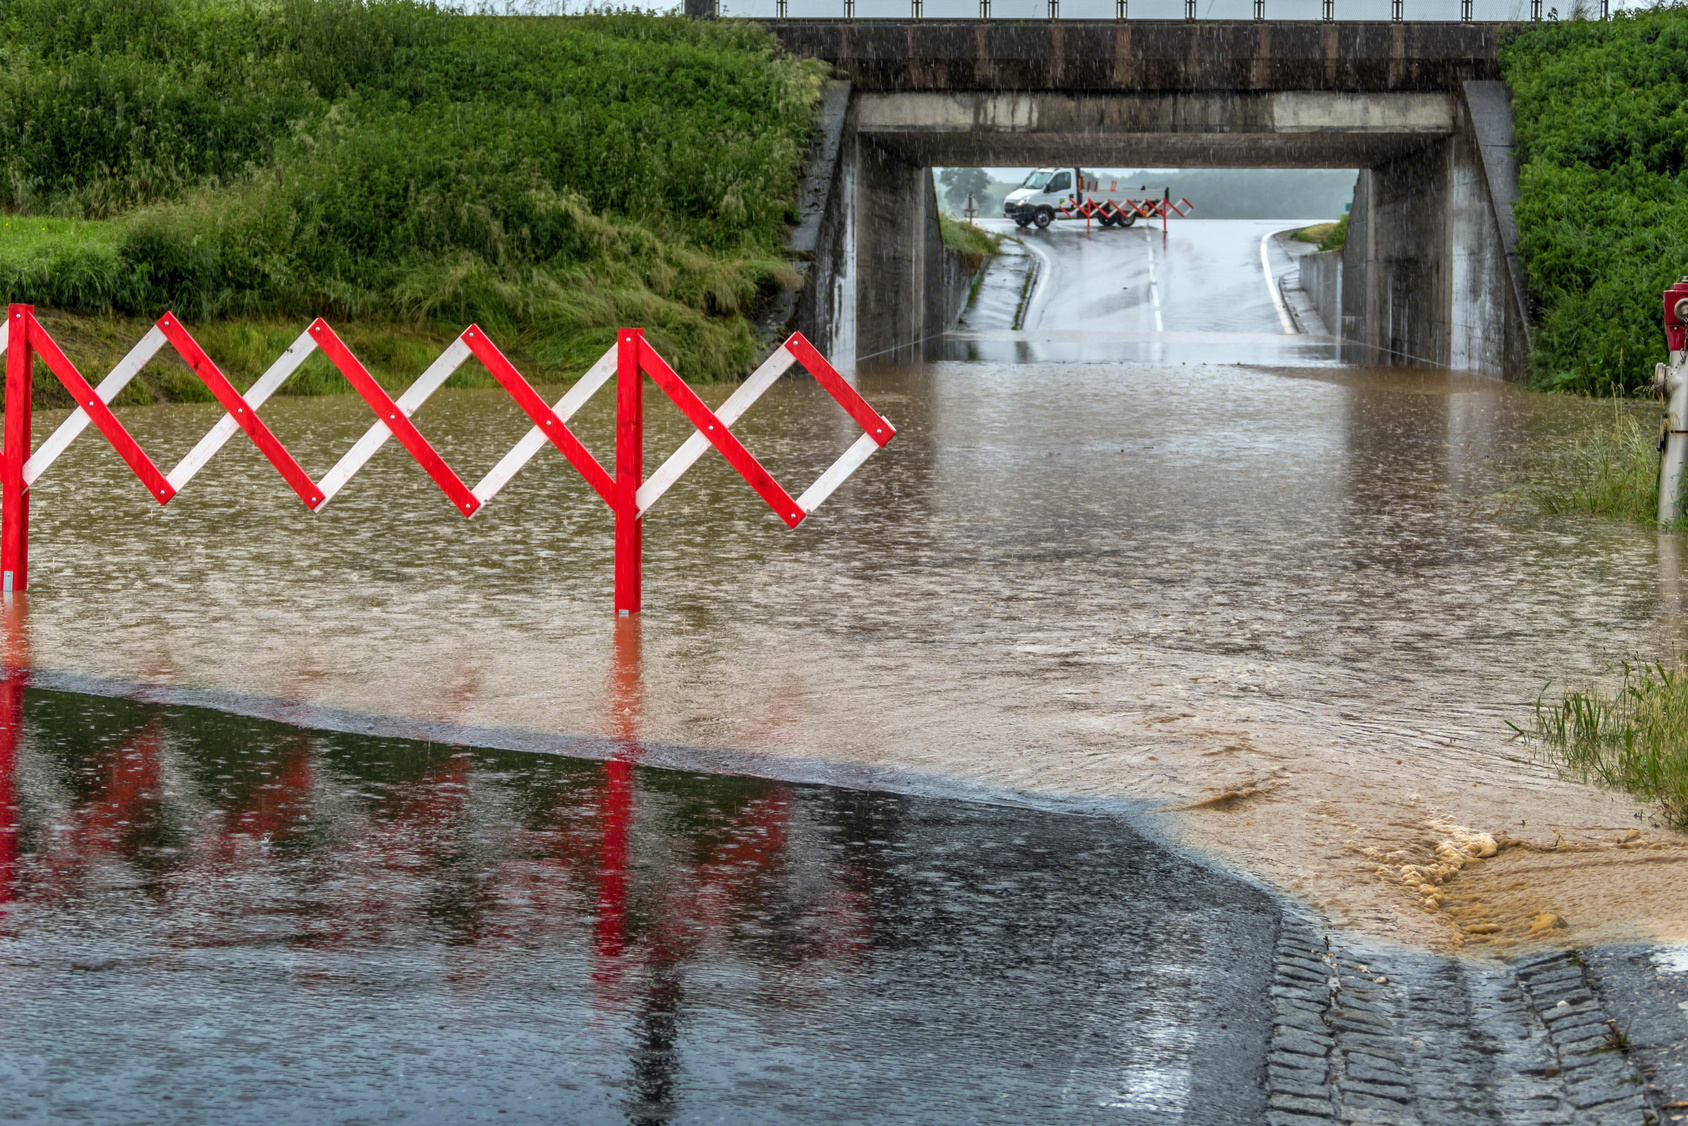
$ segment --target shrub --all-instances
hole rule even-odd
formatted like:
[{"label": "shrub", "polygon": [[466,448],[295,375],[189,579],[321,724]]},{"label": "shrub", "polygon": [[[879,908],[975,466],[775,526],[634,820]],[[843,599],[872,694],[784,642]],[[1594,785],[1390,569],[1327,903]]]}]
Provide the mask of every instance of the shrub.
[{"label": "shrub", "polygon": [[51,246],[0,244],[0,274],[10,298],[74,309],[151,316],[172,307],[184,318],[307,316],[380,317],[437,325],[480,321],[548,356],[586,356],[620,324],[638,323],[706,376],[726,377],[755,359],[748,314],[763,293],[793,280],[780,251],[823,72],[813,63],[781,57],[768,34],[750,25],[625,13],[572,17],[473,17],[404,0],[287,0],[274,4],[193,0],[16,0],[0,21],[11,64],[0,76],[0,201],[18,215],[111,220]]},{"label": "shrub", "polygon": [[1651,10],[1618,12],[1611,21],[1573,21],[1524,25],[1512,33],[1500,56],[1513,97],[1520,167],[1520,198],[1516,206],[1520,248],[1535,303],[1534,361],[1538,383],[1556,389],[1602,393],[1611,385],[1633,393],[1647,385],[1654,362],[1662,357],[1660,293],[1688,268],[1688,42],[1688,9],[1676,5]]}]

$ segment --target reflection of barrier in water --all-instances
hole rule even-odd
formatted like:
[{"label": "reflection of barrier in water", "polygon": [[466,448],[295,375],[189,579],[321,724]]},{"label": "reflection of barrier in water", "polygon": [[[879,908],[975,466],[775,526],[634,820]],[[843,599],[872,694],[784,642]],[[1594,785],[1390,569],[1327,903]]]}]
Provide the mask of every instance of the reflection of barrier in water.
[{"label": "reflection of barrier in water", "polygon": [[629,838],[634,811],[634,784],[633,765],[643,753],[637,742],[642,706],[642,670],[641,625],[636,616],[617,617],[613,645],[613,666],[609,696],[612,714],[610,727],[617,746],[605,765],[597,921],[595,935],[598,963],[595,976],[601,986],[617,979],[627,934],[627,894]]},{"label": "reflection of barrier in water", "polygon": [[[31,305],[12,305],[0,334],[0,349],[7,352],[5,444],[0,456],[0,588],[8,595],[28,588],[28,490],[91,421],[160,504],[167,504],[239,430],[243,430],[310,510],[319,512],[391,437],[396,437],[462,515],[469,518],[495,496],[549,441],[609,506],[615,519],[615,609],[631,615],[641,609],[642,519],[653,503],[713,445],[787,525],[794,528],[896,432],[800,334],[794,334],[713,412],[635,328],[618,330],[617,341],[555,405],[550,407],[477,326],[471,325],[395,400],[379,385],[325,321],[316,319],[243,396],[171,313],[166,313],[96,388],[91,386],[37,321]],[[787,493],[731,431],[732,423],[794,364],[806,369],[864,432],[799,498]],[[480,361],[532,421],[532,429],[472,488],[468,488],[409,419],[471,355]],[[315,351],[322,351],[377,415],[375,423],[319,482],[312,479],[256,413]],[[108,404],[168,343],[225,409],[225,415],[168,474],[162,473],[114,415]],[[643,475],[643,396],[647,374],[696,429],[647,481]],[[616,447],[613,477],[570,429],[566,423],[613,375],[616,380]],[[38,354],[78,405],[38,450],[31,451],[32,370]]]},{"label": "reflection of barrier in water", "polygon": [[23,699],[30,666],[26,606],[21,598],[0,604],[0,905],[9,902],[14,896],[18,850],[17,754],[23,720]]}]

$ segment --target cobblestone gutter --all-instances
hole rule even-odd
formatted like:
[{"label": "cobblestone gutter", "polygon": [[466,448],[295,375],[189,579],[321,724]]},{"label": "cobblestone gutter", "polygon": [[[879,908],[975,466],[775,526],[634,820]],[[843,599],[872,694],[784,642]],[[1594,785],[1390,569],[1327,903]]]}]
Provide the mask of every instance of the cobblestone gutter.
[{"label": "cobblestone gutter", "polygon": [[1269,1126],[1328,1126],[1332,1124],[1528,1124],[1532,1126],[1598,1126],[1658,1123],[1658,1112],[1628,1051],[1623,1028],[1605,1009],[1576,953],[1552,952],[1508,965],[1453,959],[1427,953],[1351,943],[1290,917],[1279,934],[1272,991],[1274,1026],[1268,1056]]}]

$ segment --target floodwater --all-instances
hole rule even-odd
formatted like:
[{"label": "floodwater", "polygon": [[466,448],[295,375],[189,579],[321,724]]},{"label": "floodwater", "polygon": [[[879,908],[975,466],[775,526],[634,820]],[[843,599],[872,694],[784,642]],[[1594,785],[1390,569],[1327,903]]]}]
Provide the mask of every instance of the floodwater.
[{"label": "floodwater", "polygon": [[[1091,231],[1065,223],[1038,237],[1051,280],[1022,336],[980,328],[956,345],[982,358],[861,373],[859,387],[900,431],[818,514],[790,533],[718,457],[705,457],[646,520],[645,606],[636,658],[615,643],[608,511],[552,449],[467,522],[393,442],[319,515],[311,515],[248,443],[234,442],[163,511],[93,433],[85,434],[33,490],[31,590],[10,642],[41,686],[122,691],[352,730],[581,753],[634,737],[664,764],[946,796],[981,791],[1136,803],[1144,826],[1302,896],[1341,923],[1438,947],[1521,939],[1538,911],[1560,914],[1566,940],[1688,936],[1681,842],[1630,800],[1565,781],[1510,736],[1545,682],[1599,675],[1607,662],[1679,643],[1679,542],[1619,525],[1542,517],[1502,494],[1499,465],[1606,410],[1433,370],[1344,368],[1321,342],[1284,336],[1259,266],[1262,224],[1190,221],[1159,230]],[[734,429],[795,494],[856,437],[850,424],[811,383],[777,385]],[[502,391],[437,394],[416,421],[468,481],[492,465],[527,427]],[[263,413],[309,471],[321,475],[369,423],[367,408],[352,396],[271,402]],[[1393,873],[1478,834],[1531,841],[1461,871],[1445,903],[1423,903]],[[119,412],[160,464],[171,465],[218,417],[215,408],[190,405]],[[647,468],[685,438],[687,426],[650,391]],[[1067,300],[1056,285],[1074,274],[1119,282],[1118,294]],[[580,426],[602,458],[611,450],[607,394]],[[616,704],[621,682],[638,683],[638,707]],[[1629,828],[1643,829],[1642,847],[1613,845]]]},{"label": "floodwater", "polygon": [[0,837],[19,846],[0,855],[0,1068],[8,1121],[530,1122],[1257,1122],[1264,1109],[1265,995],[1277,915],[1266,895],[1167,854],[1110,817],[644,768],[632,743],[607,762],[316,731],[211,711],[7,685],[0,686],[5,754],[17,753]]}]

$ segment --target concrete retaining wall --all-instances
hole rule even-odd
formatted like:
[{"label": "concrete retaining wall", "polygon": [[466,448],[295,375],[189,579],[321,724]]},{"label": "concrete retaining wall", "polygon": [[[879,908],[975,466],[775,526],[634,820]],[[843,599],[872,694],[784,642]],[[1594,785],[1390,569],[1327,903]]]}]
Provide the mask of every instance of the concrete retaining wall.
[{"label": "concrete retaining wall", "polygon": [[1304,255],[1299,258],[1300,284],[1314,305],[1327,328],[1334,335],[1341,335],[1342,317],[1341,301],[1342,249],[1338,249]]},{"label": "concrete retaining wall", "polygon": [[[854,253],[853,234],[850,230],[852,208],[841,205],[849,186],[842,156],[848,131],[851,89],[848,82],[829,83],[822,99],[819,134],[811,149],[799,187],[798,220],[788,239],[787,253],[800,278],[799,285],[776,296],[760,321],[769,346],[795,329],[826,350],[840,321],[849,315],[839,281]],[[853,292],[847,304],[853,308]]]}]

